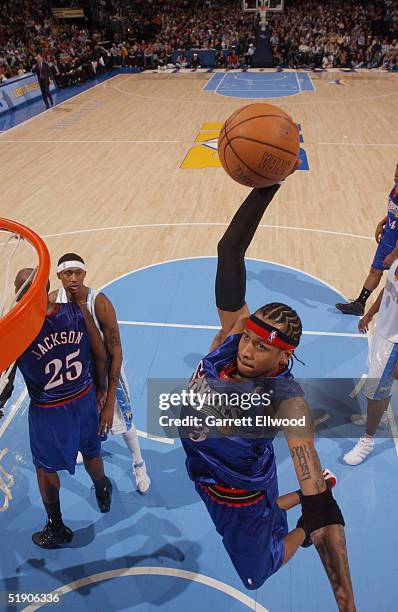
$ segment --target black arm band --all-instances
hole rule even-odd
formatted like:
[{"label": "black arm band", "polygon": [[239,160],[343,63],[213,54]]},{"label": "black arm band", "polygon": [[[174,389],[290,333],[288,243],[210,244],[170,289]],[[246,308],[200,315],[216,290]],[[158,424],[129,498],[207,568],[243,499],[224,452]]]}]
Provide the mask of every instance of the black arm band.
[{"label": "black arm band", "polygon": [[309,533],[328,525],[336,524],[345,525],[342,513],[336,501],[333,496],[331,491],[327,490],[324,492],[319,494],[307,496],[303,495],[300,496],[302,507],[302,514],[305,525]]},{"label": "black arm band", "polygon": [[242,308],[245,302],[246,282],[246,272],[244,258],[246,251],[252,240],[258,226],[266,209],[273,198],[280,185],[276,184],[270,187],[259,189],[253,189],[238,210],[231,222],[223,237],[218,244],[218,263],[215,290],[217,307],[222,310],[234,312]]}]

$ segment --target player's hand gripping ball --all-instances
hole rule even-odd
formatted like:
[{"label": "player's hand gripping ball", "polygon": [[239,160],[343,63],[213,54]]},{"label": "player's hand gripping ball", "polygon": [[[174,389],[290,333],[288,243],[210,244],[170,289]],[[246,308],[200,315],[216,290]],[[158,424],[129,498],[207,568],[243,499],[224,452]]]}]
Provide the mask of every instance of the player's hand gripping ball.
[{"label": "player's hand gripping ball", "polygon": [[218,151],[220,160],[227,174],[240,184],[255,188],[266,187],[283,180],[291,173],[297,162],[299,151],[299,129],[288,114],[278,107],[267,104],[251,104],[237,110],[227,119],[221,130],[218,142]]}]

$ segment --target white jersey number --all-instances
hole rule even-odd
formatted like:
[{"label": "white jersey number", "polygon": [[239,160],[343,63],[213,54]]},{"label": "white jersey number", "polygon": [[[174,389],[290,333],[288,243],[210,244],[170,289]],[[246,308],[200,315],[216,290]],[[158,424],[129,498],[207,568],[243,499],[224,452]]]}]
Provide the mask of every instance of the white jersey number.
[{"label": "white jersey number", "polygon": [[[64,382],[64,377],[63,373],[60,374],[64,364],[61,359],[54,359],[46,364],[45,370],[45,374],[51,375],[51,378],[44,388],[45,391],[61,386]],[[73,381],[79,378],[82,372],[82,365],[81,361],[73,361],[80,353],[80,348],[77,351],[66,356],[65,365],[66,372],[65,373],[65,378],[69,381]]]}]

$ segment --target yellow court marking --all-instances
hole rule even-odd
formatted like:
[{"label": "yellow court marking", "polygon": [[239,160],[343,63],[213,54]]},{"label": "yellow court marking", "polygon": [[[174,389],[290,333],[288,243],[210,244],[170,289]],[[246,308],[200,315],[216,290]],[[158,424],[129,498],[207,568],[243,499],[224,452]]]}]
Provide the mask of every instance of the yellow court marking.
[{"label": "yellow court marking", "polygon": [[180,167],[183,169],[191,169],[216,168],[221,167],[221,162],[220,162],[217,149],[211,148],[210,146],[202,145],[193,146],[189,151]]},{"label": "yellow court marking", "polygon": [[221,122],[205,122],[202,127],[201,129],[204,130],[218,130],[218,132],[222,129],[223,123]]}]

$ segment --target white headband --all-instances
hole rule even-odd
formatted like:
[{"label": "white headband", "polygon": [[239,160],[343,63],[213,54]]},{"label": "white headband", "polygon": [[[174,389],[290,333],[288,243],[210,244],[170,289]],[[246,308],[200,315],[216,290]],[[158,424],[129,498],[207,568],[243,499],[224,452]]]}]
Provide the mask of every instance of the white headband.
[{"label": "white headband", "polygon": [[78,268],[83,270],[86,271],[86,267],[84,263],[80,261],[66,261],[58,265],[57,269],[57,273],[59,273],[71,268]]}]

